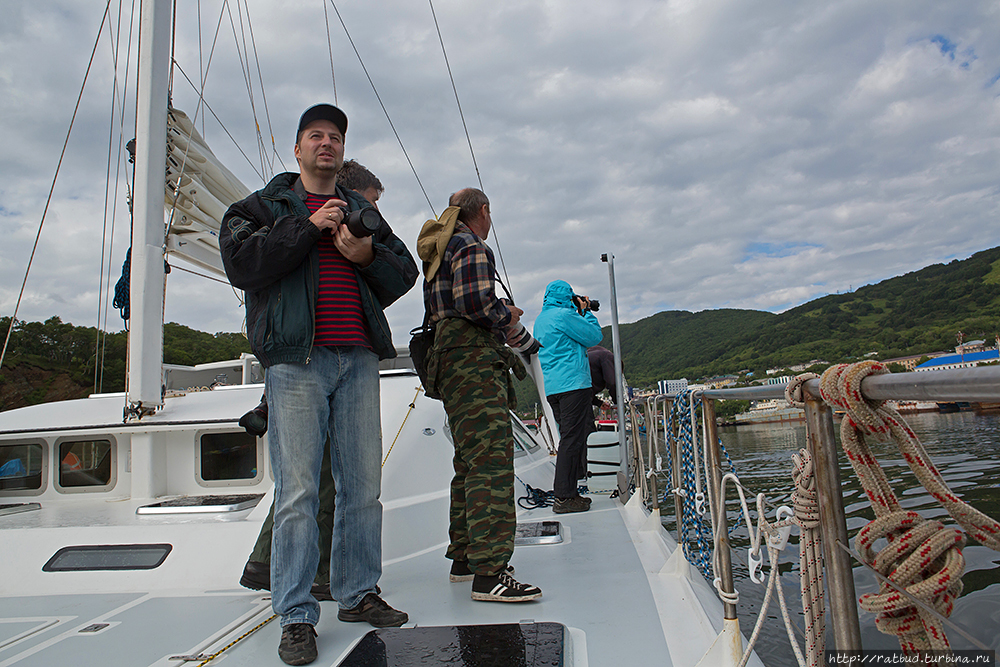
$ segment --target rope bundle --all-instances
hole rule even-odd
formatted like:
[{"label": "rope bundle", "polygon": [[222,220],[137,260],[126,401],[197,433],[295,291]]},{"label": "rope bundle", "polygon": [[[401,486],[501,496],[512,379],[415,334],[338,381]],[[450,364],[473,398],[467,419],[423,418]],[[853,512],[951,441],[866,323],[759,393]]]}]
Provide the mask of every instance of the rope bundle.
[{"label": "rope bundle", "polygon": [[[684,494],[681,494],[683,510],[683,520],[681,526],[682,545],[688,562],[694,565],[707,579],[712,580],[713,531],[709,518],[705,517],[705,506],[699,506],[696,500],[708,487],[705,462],[698,460],[698,448],[700,444],[698,433],[694,431],[690,417],[693,402],[693,410],[697,411],[701,403],[701,399],[687,390],[675,397],[671,410],[671,419],[678,425],[677,436],[680,452],[680,459],[679,463]],[[649,425],[650,430],[656,425]]]},{"label": "rope bundle", "polygon": [[803,449],[792,457],[794,465],[792,501],[795,520],[801,531],[799,549],[801,597],[805,622],[806,654],[807,664],[813,667],[820,665],[825,647],[825,608],[821,530],[817,491],[812,458],[808,450]]},{"label": "rope bundle", "polygon": [[[909,596],[921,601],[946,617],[950,615],[955,598],[961,593],[964,561],[961,551],[967,537],[960,531],[902,509],[884,473],[867,444],[866,437],[893,440],[911,469],[925,488],[974,539],[991,549],[1000,550],[1000,525],[958,498],[949,488],[915,435],[895,410],[881,402],[865,399],[861,392],[861,382],[867,376],[888,373],[887,369],[879,362],[866,361],[854,364],[833,366],[824,373],[820,381],[821,395],[828,404],[848,411],[841,424],[842,445],[872,505],[876,518],[858,533],[855,544],[863,560],[898,587],[906,591],[907,597],[884,582],[878,594],[863,595],[858,602],[865,610],[877,613],[876,624],[880,631],[897,636],[905,653],[929,650],[951,650],[942,626],[936,615],[913,603]],[[876,553],[873,544],[883,537],[889,544]]]}]

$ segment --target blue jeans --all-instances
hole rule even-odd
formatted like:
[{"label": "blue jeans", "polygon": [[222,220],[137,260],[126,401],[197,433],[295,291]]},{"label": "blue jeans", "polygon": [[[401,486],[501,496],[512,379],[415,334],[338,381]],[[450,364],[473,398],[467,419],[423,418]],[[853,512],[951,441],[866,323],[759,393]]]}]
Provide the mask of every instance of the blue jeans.
[{"label": "blue jeans", "polygon": [[278,364],[266,369],[265,386],[269,409],[268,435],[270,459],[275,478],[274,521],[271,563],[272,606],[284,626],[294,623],[317,624],[320,604],[309,594],[319,561],[317,513],[322,453],[329,433],[331,467],[337,493],[330,563],[330,592],[342,608],[354,608],[368,592],[374,592],[381,573],[381,540],[382,506],[379,500],[381,476],[381,439],[378,358],[373,352],[359,346],[343,347],[314,347],[307,364]]}]

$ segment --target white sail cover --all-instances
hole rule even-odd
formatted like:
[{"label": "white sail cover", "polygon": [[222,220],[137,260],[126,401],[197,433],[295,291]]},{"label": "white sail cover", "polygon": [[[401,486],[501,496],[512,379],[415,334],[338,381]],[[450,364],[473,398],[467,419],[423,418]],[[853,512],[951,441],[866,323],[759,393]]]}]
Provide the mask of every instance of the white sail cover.
[{"label": "white sail cover", "polygon": [[171,108],[168,113],[165,196],[169,224],[166,242],[168,252],[215,274],[225,277],[219,249],[218,235],[222,218],[230,205],[250,194],[250,190],[244,185],[216,158],[187,115],[182,111]]}]

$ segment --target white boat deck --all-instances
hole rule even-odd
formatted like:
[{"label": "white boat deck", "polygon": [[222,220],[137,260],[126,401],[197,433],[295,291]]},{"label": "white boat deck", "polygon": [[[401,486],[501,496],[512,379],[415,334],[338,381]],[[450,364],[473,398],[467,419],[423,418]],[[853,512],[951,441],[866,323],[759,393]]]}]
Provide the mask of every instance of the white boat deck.
[{"label": "white boat deck", "polygon": [[[23,415],[0,414],[0,444],[28,440],[46,448],[45,487],[37,492],[0,492],[0,504],[34,503],[41,509],[0,515],[0,667],[200,665],[203,661],[170,658],[213,654],[272,616],[269,594],[242,589],[237,583],[272,499],[264,447],[252,478],[232,485],[199,481],[194,460],[201,433],[238,429],[233,421],[259,399],[259,385],[174,398],[159,418],[168,424],[114,425],[121,399],[87,399],[48,406],[63,416],[49,420],[50,428],[37,435],[19,434]],[[409,613],[411,627],[550,622],[567,627],[565,666],[670,665],[694,667],[723,629],[722,606],[703,577],[679,558],[672,540],[635,497],[626,507],[606,493],[595,495],[591,511],[557,516],[548,508],[518,511],[518,523],[560,520],[565,540],[560,544],[517,546],[512,562],[519,579],[541,586],[544,596],[536,602],[512,604],[473,602],[469,583],[453,584],[448,581],[447,511],[452,452],[440,403],[416,395],[413,376],[388,374],[382,380],[382,425],[386,462],[383,469],[383,595],[390,604]],[[117,480],[113,488],[86,493],[58,486],[53,446],[64,439],[99,437],[70,424],[106,424],[115,445]],[[58,550],[71,545],[129,545],[170,544],[170,553],[155,569],[46,572],[41,569]],[[138,507],[177,496],[243,494],[261,494],[257,507],[224,514],[137,515]],[[319,665],[336,665],[372,627],[338,621],[335,602],[325,602],[318,627]],[[279,666],[277,618],[229,648],[209,664]],[[542,446],[520,444],[517,448],[515,497],[524,496],[524,483],[539,489],[551,488],[553,460]],[[443,664],[433,655],[425,662],[390,662],[385,664]],[[47,416],[32,408],[34,420]],[[713,658],[704,664],[724,664]]]},{"label": "white boat deck", "polygon": [[[410,615],[410,626],[519,623],[527,621],[563,623],[570,631],[573,655],[569,665],[692,664],[691,655],[705,649],[704,640],[719,632],[702,610],[703,597],[712,595],[704,580],[647,573],[625,523],[632,510],[605,495],[598,495],[590,512],[555,516],[547,507],[521,513],[520,522],[561,520],[564,538],[563,544],[518,546],[512,561],[520,578],[540,586],[545,594],[536,602],[515,604],[473,602],[469,596],[470,583],[450,584],[443,549],[386,565],[381,582],[384,598]],[[228,570],[218,571],[219,559],[201,549],[196,533],[231,532],[243,542],[233,551],[246,555],[256,535],[257,522],[227,525],[206,515],[179,522],[156,517],[142,532],[155,529],[158,541],[175,544],[162,568],[147,571],[47,573],[56,588],[86,592],[21,595],[0,598],[0,666],[108,665],[178,665],[170,656],[212,653],[271,616],[269,595],[240,588],[237,583],[245,558],[233,558]],[[318,627],[319,665],[335,665],[371,627],[337,621],[335,602],[325,602]],[[224,652],[225,665],[282,665],[276,653],[280,629],[277,619]],[[129,529],[102,522],[85,529],[65,527],[56,543],[122,543]],[[172,570],[196,566],[200,555],[205,567],[220,574],[215,587],[192,588],[163,587]],[[670,613],[683,621],[685,630],[673,652],[688,653],[682,661],[673,661],[664,636],[660,611],[665,602]],[[3,518],[22,526],[5,536],[16,540],[19,532],[52,527],[46,509]],[[41,548],[4,571],[38,571],[54,550]],[[80,630],[100,623],[110,624],[93,633]],[[172,533],[184,534],[184,540],[172,540]],[[96,531],[100,539],[85,539]],[[650,575],[660,586],[650,587]]]}]

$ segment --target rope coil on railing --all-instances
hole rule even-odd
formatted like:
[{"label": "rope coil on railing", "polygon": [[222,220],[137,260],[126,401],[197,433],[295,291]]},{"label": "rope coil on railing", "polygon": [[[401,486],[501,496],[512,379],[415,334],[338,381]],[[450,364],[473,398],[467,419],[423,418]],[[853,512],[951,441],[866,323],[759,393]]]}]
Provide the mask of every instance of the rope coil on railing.
[{"label": "rope coil on railing", "polygon": [[[724,512],[726,483],[732,481],[740,498],[741,509],[751,545],[748,551],[748,560],[750,564],[750,579],[756,583],[764,583],[764,578],[759,569],[763,559],[760,553],[762,543],[767,547],[770,569],[765,592],[755,625],[741,659],[737,667],[744,667],[749,659],[765,622],[773,593],[777,592],[779,603],[787,634],[800,667],[807,666],[794,635],[793,627],[783,589],[778,583],[779,571],[779,552],[784,549],[792,526],[798,522],[794,514],[787,506],[778,508],[775,522],[771,523],[766,518],[764,493],[756,495],[757,515],[757,529],[753,527],[743,487],[734,473],[727,473],[721,480],[720,496]],[[739,598],[737,591],[729,593],[722,590],[718,569],[719,565],[718,553],[721,546],[721,525],[716,526],[713,566],[716,572],[713,584],[721,599],[735,605]],[[821,650],[809,667],[820,665]]]},{"label": "rope coil on railing", "polygon": [[681,534],[685,556],[689,562],[697,567],[707,579],[711,580],[713,543],[713,533],[709,513],[704,502],[704,489],[708,487],[705,466],[699,462],[700,439],[695,431],[696,422],[690,416],[701,407],[701,397],[685,391],[676,396],[671,407],[671,417],[677,425],[677,440],[680,452],[679,468],[681,475],[683,493],[676,492],[683,502],[683,520],[681,524]]},{"label": "rope coil on railing", "polygon": [[820,376],[814,373],[803,373],[791,379],[787,384],[785,388],[785,399],[794,407],[801,408],[805,408],[805,398],[802,393],[804,385],[810,380],[819,378]]},{"label": "rope coil on railing", "polygon": [[[865,377],[889,372],[882,364],[871,360],[849,365],[836,365],[824,372],[820,382],[821,395],[828,404],[848,411],[841,424],[842,445],[871,503],[877,518],[858,532],[855,545],[863,561],[907,593],[903,595],[885,583],[881,584],[879,593],[862,596],[859,601],[861,608],[878,614],[875,626],[884,633],[896,635],[904,652],[911,654],[928,650],[948,651],[950,647],[940,619],[913,602],[909,596],[921,601],[946,617],[950,615],[955,598],[961,593],[964,558],[961,553],[967,537],[960,531],[902,509],[885,475],[866,442],[866,437],[893,439],[911,469],[925,488],[974,539],[993,550],[1000,550],[1000,524],[960,500],[949,488],[914,433],[896,411],[883,402],[866,399],[861,392],[861,383]],[[883,537],[889,543],[875,554],[874,544]]]},{"label": "rope coil on railing", "polygon": [[803,449],[792,457],[794,465],[793,474],[794,487],[792,498],[795,521],[800,528],[801,534],[799,544],[800,586],[804,617],[806,643],[805,660],[810,667],[820,666],[825,645],[825,613],[822,546],[819,509],[813,463],[810,453]]}]

